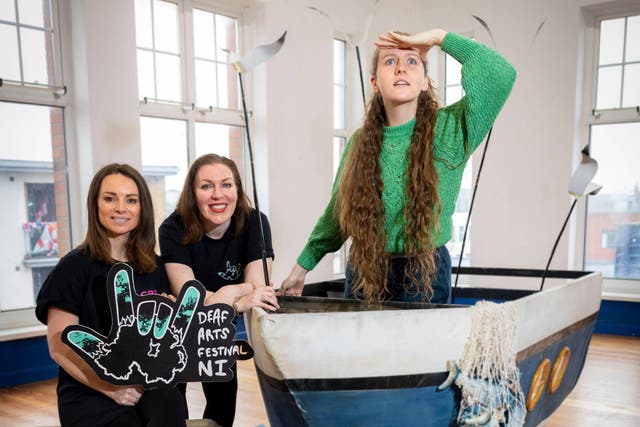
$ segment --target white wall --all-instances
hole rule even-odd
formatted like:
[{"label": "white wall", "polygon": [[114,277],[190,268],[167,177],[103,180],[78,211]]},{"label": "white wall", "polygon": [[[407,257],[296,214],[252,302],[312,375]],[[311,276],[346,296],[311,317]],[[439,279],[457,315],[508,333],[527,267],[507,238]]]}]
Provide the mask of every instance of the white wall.
[{"label": "white wall", "polygon": [[63,18],[62,37],[70,54],[65,57],[65,79],[73,102],[66,112],[68,158],[72,196],[73,245],[80,243],[84,237],[84,203],[91,178],[100,167],[111,162],[124,162],[141,169],[139,110],[138,101],[134,2],[129,0],[113,0],[106,2],[86,0],[64,0],[62,4]]}]

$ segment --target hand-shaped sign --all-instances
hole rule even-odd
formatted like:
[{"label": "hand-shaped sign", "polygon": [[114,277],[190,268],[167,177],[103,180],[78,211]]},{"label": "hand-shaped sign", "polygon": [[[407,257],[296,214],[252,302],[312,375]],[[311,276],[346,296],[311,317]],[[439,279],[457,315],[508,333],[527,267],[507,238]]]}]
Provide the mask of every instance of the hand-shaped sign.
[{"label": "hand-shaped sign", "polygon": [[82,325],[70,325],[63,331],[62,340],[87,362],[102,379],[117,385],[130,385],[139,384],[145,387],[154,387],[182,382],[223,382],[233,379],[231,368],[237,359],[246,360],[254,355],[247,341],[235,340],[236,328],[232,321],[235,315],[234,309],[226,304],[216,304],[204,306],[205,288],[196,280],[185,283],[175,303],[160,295],[137,295],[134,290],[132,269],[128,264],[120,263],[112,267],[108,275],[107,290],[113,324],[107,338]]}]

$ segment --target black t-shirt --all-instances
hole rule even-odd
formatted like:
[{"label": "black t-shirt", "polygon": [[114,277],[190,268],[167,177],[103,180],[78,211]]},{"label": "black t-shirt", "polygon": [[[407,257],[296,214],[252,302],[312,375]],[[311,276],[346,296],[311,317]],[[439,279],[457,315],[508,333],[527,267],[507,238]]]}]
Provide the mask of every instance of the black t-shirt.
[{"label": "black t-shirt", "polygon": [[[163,263],[178,263],[186,265],[192,268],[195,278],[203,284],[207,290],[216,291],[225,285],[242,283],[244,279],[244,269],[249,262],[262,259],[258,218],[256,210],[252,208],[245,229],[239,236],[234,237],[230,226],[221,239],[212,239],[204,235],[197,243],[186,245],[181,243],[185,228],[181,217],[177,212],[173,212],[161,225],[159,231],[159,238]],[[265,242],[265,249],[266,257],[273,258],[274,254],[271,241],[271,233],[267,217],[261,213]]]},{"label": "black t-shirt", "polygon": [[[47,324],[48,307],[53,306],[70,312],[78,316],[80,324],[91,328],[103,335],[107,336],[111,327],[111,318],[106,286],[107,276],[112,265],[90,258],[86,252],[80,249],[74,249],[62,258],[46,279],[37,297],[36,316],[42,323]],[[104,425],[118,416],[127,408],[119,405],[103,394],[92,389],[77,381],[60,367],[58,381],[58,402],[60,418],[63,425]],[[147,274],[134,274],[133,284],[137,294],[169,293],[168,281],[164,267],[157,256],[157,270]]]}]

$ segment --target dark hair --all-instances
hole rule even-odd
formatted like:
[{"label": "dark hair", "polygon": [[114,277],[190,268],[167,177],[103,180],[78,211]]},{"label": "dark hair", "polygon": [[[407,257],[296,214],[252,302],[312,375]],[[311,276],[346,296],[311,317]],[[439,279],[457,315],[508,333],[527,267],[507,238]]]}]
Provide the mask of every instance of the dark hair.
[{"label": "dark hair", "polygon": [[128,262],[132,265],[135,270],[141,273],[148,273],[154,271],[157,267],[155,249],[156,244],[153,207],[150,191],[142,175],[134,168],[127,164],[112,163],[101,168],[94,176],[88,189],[87,200],[88,224],[86,237],[80,247],[88,252],[92,258],[103,261],[109,264],[114,264],[118,262],[111,257],[111,245],[106,231],[99,220],[98,207],[97,208],[100,188],[103,181],[108,175],[122,175],[134,181],[139,194],[140,212],[139,222],[136,228],[130,232],[126,245],[126,254]]},{"label": "dark hair", "polygon": [[[384,207],[381,196],[383,187],[379,160],[383,137],[383,129],[387,119],[382,96],[376,92],[368,106],[363,126],[355,136],[345,160],[337,195],[336,214],[343,236],[353,238],[349,258],[354,270],[353,293],[361,292],[367,301],[382,300],[388,293],[387,273],[389,269],[390,257],[386,250],[387,237],[385,227]],[[408,151],[409,157],[405,178],[406,191],[408,195],[404,208],[404,251],[408,259],[404,275],[410,280],[405,287],[406,292],[416,294],[420,291],[427,299],[432,295],[431,280],[436,270],[434,258],[436,237],[439,232],[438,223],[440,204],[438,193],[438,178],[433,155],[434,128],[440,103],[430,81],[429,88],[419,94],[416,115],[416,122]],[[380,49],[376,49],[372,59],[371,74],[376,75]],[[423,57],[424,74],[427,78],[427,65]]]},{"label": "dark hair", "polygon": [[203,222],[197,204],[195,193],[195,182],[196,176],[201,167],[205,165],[220,164],[227,166],[232,172],[235,185],[237,189],[237,204],[231,219],[231,223],[230,228],[234,236],[240,235],[245,228],[249,214],[251,210],[251,203],[243,188],[240,173],[234,161],[226,157],[211,153],[200,156],[194,161],[190,167],[187,174],[180,197],[177,204],[176,210],[181,217],[185,228],[185,233],[182,240],[182,244],[191,244],[200,240],[205,232]]}]

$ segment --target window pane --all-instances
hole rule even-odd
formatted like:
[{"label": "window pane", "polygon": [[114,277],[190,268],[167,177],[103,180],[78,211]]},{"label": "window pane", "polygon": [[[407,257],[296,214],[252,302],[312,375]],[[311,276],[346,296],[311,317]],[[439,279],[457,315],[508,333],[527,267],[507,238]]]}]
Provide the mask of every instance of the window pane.
[{"label": "window pane", "polygon": [[228,54],[220,49],[224,49],[238,53],[237,28],[238,23],[237,19],[221,15],[215,15],[216,27],[216,37],[217,47],[216,54],[218,61],[224,62],[228,62]]},{"label": "window pane", "polygon": [[346,138],[342,137],[333,137],[333,175],[334,179],[335,179],[345,147],[346,143]]},{"label": "window pane", "polygon": [[141,129],[141,142],[143,173],[149,185],[152,194],[156,226],[174,210],[184,182],[188,165],[187,152],[187,121],[141,117],[140,121]]},{"label": "window pane", "polygon": [[141,50],[137,50],[138,85],[139,99],[144,99],[145,97],[155,99],[156,97],[154,86],[153,52]]},{"label": "window pane", "polygon": [[10,21],[11,22],[16,22],[15,9],[13,1],[0,1],[0,20]]},{"label": "window pane", "polygon": [[446,84],[449,85],[461,84],[461,64],[456,60],[448,55],[445,56],[446,60]]},{"label": "window pane", "polygon": [[135,0],[135,12],[136,34],[136,46],[151,49],[153,48],[152,40],[153,40],[151,21],[152,23],[151,0]]},{"label": "window pane", "polygon": [[[18,0],[19,22],[23,24],[41,27],[51,28],[50,7],[48,0]],[[7,3],[9,0],[5,0]]]},{"label": "window pane", "polygon": [[640,15],[636,16],[630,17],[627,20],[627,34],[625,52],[625,59],[627,62],[636,61],[640,61]]},{"label": "window pane", "polygon": [[604,187],[600,193],[588,198],[587,226],[585,250],[585,270],[602,271],[605,277],[628,279],[640,279],[640,170],[637,166],[637,161],[640,157],[640,145],[635,136],[640,134],[640,123],[628,123],[591,126],[591,156],[598,161],[598,173],[593,180]]},{"label": "window pane", "polygon": [[0,24],[0,44],[2,47],[3,52],[0,61],[0,76],[4,79],[17,81],[21,81],[19,61],[17,32],[16,27],[7,25]]},{"label": "window pane", "polygon": [[[453,267],[458,265],[462,249],[462,245],[466,223],[469,213],[471,203],[472,191],[472,159],[470,158],[465,167],[463,174],[460,191],[457,199],[454,213],[452,219],[453,223],[452,228],[452,238],[446,245],[450,253]],[[471,223],[470,221],[465,242],[461,266],[470,266],[470,254],[471,250],[470,239]]]},{"label": "window pane", "polygon": [[345,77],[346,73],[345,69],[346,65],[345,48],[346,43],[343,41],[334,39],[333,44],[333,80],[334,84],[345,85]]},{"label": "window pane", "polygon": [[333,123],[334,129],[345,129],[345,93],[344,95],[345,88],[342,86],[334,85],[333,88],[334,97],[333,98]]},{"label": "window pane", "polygon": [[157,53],[156,58],[157,98],[162,100],[180,102],[182,101],[181,75],[180,66],[181,65],[180,58],[176,56]]},{"label": "window pane", "polygon": [[[346,254],[348,251],[349,242],[345,242],[341,249],[333,253],[333,274],[342,274],[345,272],[346,260]],[[346,144],[346,138],[342,137],[333,137],[333,177],[335,178]]]},{"label": "window pane", "polygon": [[11,141],[10,145],[6,143],[0,144],[0,159],[27,161],[51,162],[52,155],[51,140],[51,132],[49,124],[49,108],[29,105],[0,102],[0,120],[2,120],[2,132],[4,141]]},{"label": "window pane", "polygon": [[217,74],[219,94],[218,101],[218,106],[221,108],[228,108],[229,94],[229,76],[230,74],[226,64],[217,64]]},{"label": "window pane", "polygon": [[22,48],[21,50],[22,54],[24,82],[44,84],[53,84],[53,76],[47,76],[47,49],[45,39],[48,35],[45,31],[22,28],[20,29]]},{"label": "window pane", "polygon": [[625,68],[622,107],[631,107],[640,106],[640,64],[626,65]]},{"label": "window pane", "polygon": [[218,64],[217,68],[218,72],[217,76],[218,80],[219,100],[219,107],[224,108],[235,109],[239,109],[238,94],[238,77],[236,71],[231,65],[223,64]]},{"label": "window pane", "polygon": [[154,23],[155,49],[158,50],[177,54],[180,53],[179,42],[178,8],[176,4],[164,1],[154,0]]},{"label": "window pane", "polygon": [[205,123],[197,122],[195,125],[195,139],[196,157],[209,153],[214,153],[222,156],[229,157],[230,155],[229,136],[229,126],[210,123]]},{"label": "window pane", "polygon": [[206,107],[211,106],[217,106],[216,70],[215,63],[201,60],[195,60],[196,95],[196,99],[197,105]]},{"label": "window pane", "polygon": [[243,132],[244,128],[236,126],[231,126],[219,124],[195,122],[195,147],[196,157],[209,153],[213,153],[230,158],[235,162],[239,169],[242,177],[243,171],[243,155],[244,151],[243,138]]},{"label": "window pane", "polygon": [[458,85],[454,86],[447,86],[446,89],[445,100],[447,105],[450,105],[458,101],[462,98],[463,95],[462,90],[462,86],[461,85]]},{"label": "window pane", "polygon": [[601,67],[598,74],[597,101],[596,109],[604,109],[619,108],[620,104],[620,92],[622,67],[620,66]]},{"label": "window pane", "polygon": [[624,18],[618,18],[620,19],[607,20],[601,21],[600,42],[600,46],[599,65],[603,65],[622,62],[622,58],[624,37]]},{"label": "window pane", "polygon": [[0,311],[33,307],[36,293],[41,285],[40,269],[54,266],[60,257],[69,250],[70,241],[64,141],[63,110],[59,108],[0,102],[0,127],[3,133],[3,139],[11,144],[0,144],[0,193],[6,201],[11,201],[12,209],[0,210],[0,231],[4,241],[0,248],[0,273],[4,279],[0,283]]},{"label": "window pane", "polygon": [[194,40],[194,53],[196,57],[206,59],[215,60],[215,46],[214,23],[214,18],[212,13],[196,9],[193,10]]}]

